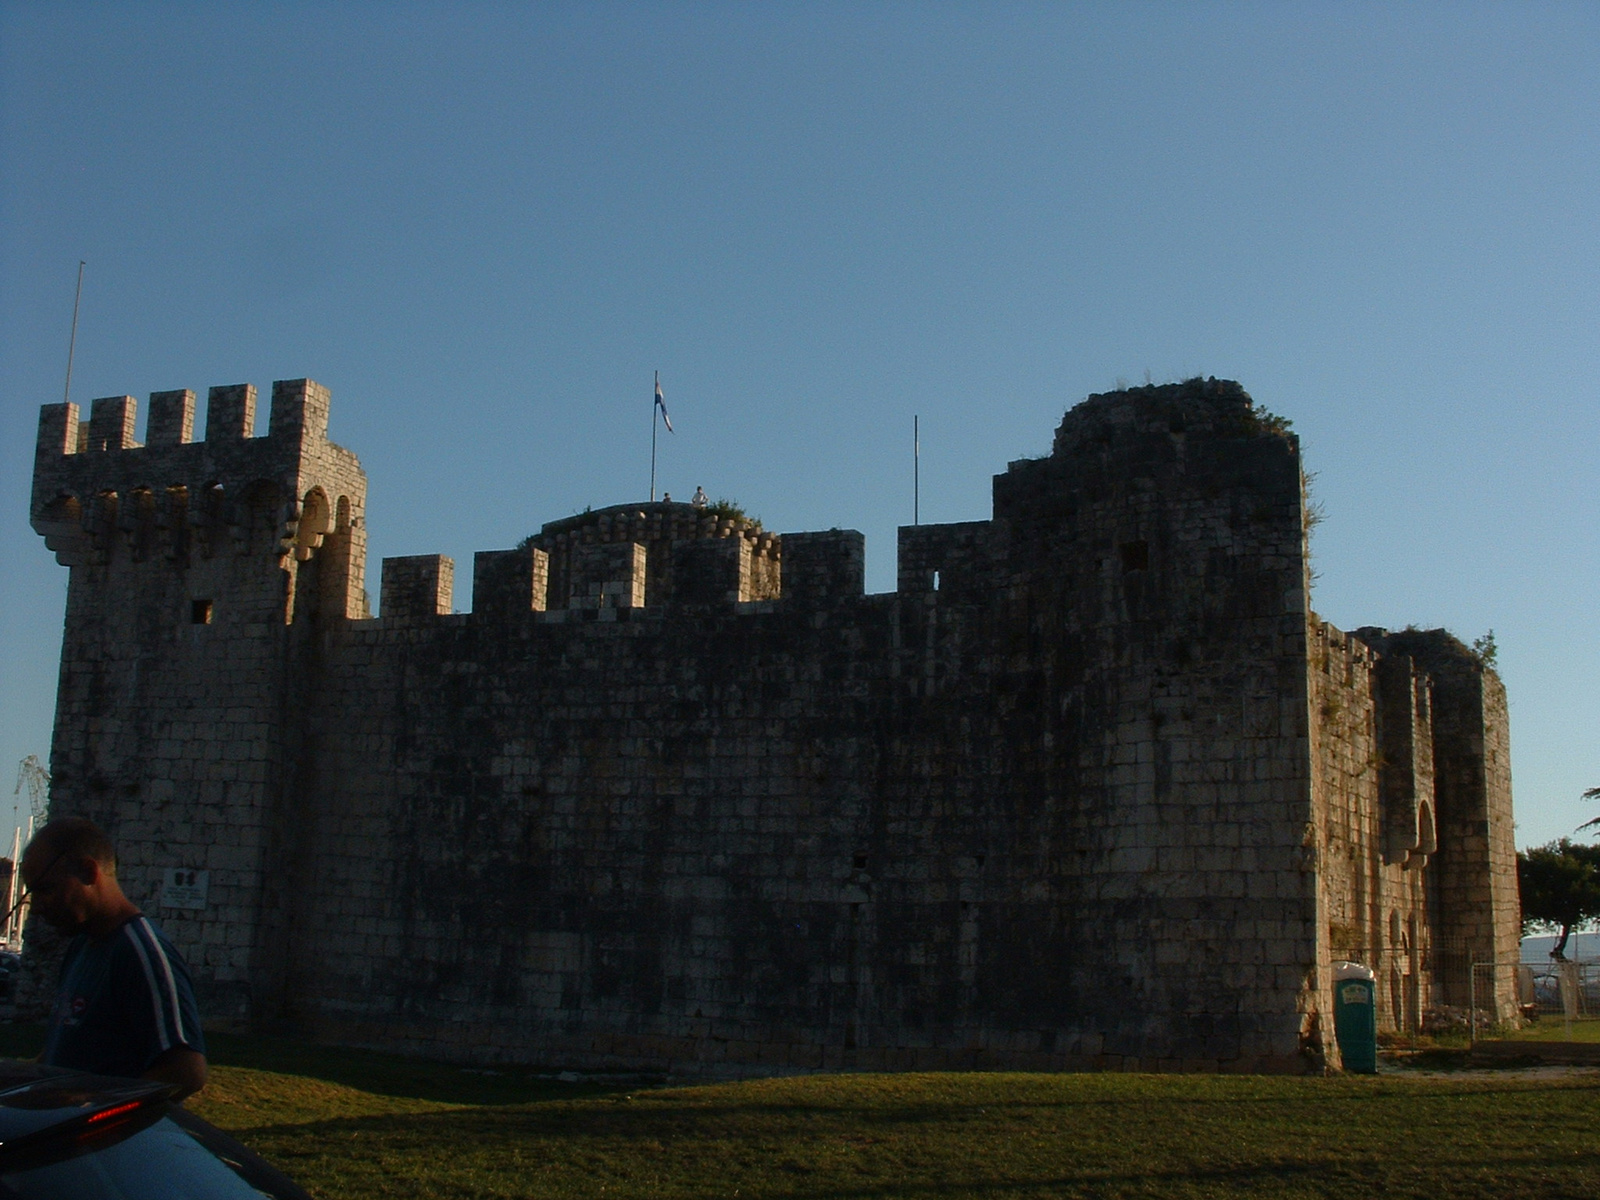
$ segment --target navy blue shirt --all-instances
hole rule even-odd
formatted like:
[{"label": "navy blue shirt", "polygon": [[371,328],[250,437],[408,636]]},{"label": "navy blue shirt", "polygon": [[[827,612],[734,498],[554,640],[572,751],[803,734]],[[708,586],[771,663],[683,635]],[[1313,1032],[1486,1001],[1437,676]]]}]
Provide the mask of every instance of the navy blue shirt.
[{"label": "navy blue shirt", "polygon": [[115,1076],[140,1077],[162,1053],[179,1046],[206,1053],[192,986],[185,964],[165,936],[146,918],[137,915],[101,941],[80,933],[69,945],[61,970],[60,983],[41,1062]]}]

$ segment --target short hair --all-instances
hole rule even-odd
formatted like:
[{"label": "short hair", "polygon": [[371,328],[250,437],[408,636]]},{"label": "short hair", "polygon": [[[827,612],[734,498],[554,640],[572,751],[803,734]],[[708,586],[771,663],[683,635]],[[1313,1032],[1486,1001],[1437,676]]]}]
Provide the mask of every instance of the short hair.
[{"label": "short hair", "polygon": [[94,860],[114,876],[116,868],[116,854],[114,844],[104,830],[92,821],[79,817],[64,817],[50,821],[35,833],[24,852],[24,860],[32,853],[65,859],[69,857]]}]

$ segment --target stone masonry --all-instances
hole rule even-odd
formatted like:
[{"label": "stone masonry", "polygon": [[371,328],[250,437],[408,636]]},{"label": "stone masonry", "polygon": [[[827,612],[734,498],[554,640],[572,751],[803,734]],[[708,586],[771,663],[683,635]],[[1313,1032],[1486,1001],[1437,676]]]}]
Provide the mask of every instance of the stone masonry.
[{"label": "stone masonry", "polygon": [[1505,694],[1495,675],[1445,631],[1336,630],[1309,609],[1304,481],[1297,440],[1233,383],[1206,379],[1092,396],[1065,415],[1049,457],[1016,462],[996,478],[991,520],[900,529],[897,591],[864,595],[862,536],[852,531],[775,534],[678,503],[625,504],[551,523],[519,547],[475,556],[471,613],[452,615],[454,564],[437,554],[384,560],[377,617],[364,592],[364,477],[353,455],[327,441],[328,392],[306,380],[274,384],[269,434],[253,438],[253,388],[212,389],[204,441],[193,442],[194,395],[155,393],[143,447],[130,396],[42,410],[32,524],[71,572],[52,768],[52,812],[101,820],[121,845],[124,881],[190,956],[209,1020],[295,1028],[323,1039],[468,1060],[687,1073],[981,1067],[1305,1072],[1333,1064],[1330,963],[1353,956],[1378,971],[1382,1023],[1414,1028],[1434,1006],[1460,1003],[1470,961],[1516,961],[1517,919]]}]

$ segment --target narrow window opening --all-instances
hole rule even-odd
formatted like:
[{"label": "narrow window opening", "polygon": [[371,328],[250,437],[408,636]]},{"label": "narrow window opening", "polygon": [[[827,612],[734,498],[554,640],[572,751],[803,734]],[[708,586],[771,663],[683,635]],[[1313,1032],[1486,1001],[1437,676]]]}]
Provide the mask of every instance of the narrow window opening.
[{"label": "narrow window opening", "polygon": [[192,601],[191,610],[191,624],[205,625],[212,623],[213,609],[213,602],[208,599],[197,599]]},{"label": "narrow window opening", "polygon": [[933,573],[932,584],[932,590],[939,591],[941,584],[941,576],[939,571],[935,570]]},{"label": "narrow window opening", "polygon": [[863,855],[854,856],[853,863],[854,870],[865,870],[867,866],[867,857]]},{"label": "narrow window opening", "polygon": [[1120,553],[1124,572],[1147,569],[1149,562],[1149,547],[1146,541],[1140,540],[1121,544]]}]

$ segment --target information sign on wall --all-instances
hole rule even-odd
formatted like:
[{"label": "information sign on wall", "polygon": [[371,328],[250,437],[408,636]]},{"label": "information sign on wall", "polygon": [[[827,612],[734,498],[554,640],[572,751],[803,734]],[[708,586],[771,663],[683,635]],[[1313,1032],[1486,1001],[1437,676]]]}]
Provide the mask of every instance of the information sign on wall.
[{"label": "information sign on wall", "polygon": [[207,907],[209,871],[184,868],[168,868],[163,871],[161,898],[161,907],[168,909],[202,910]]}]

